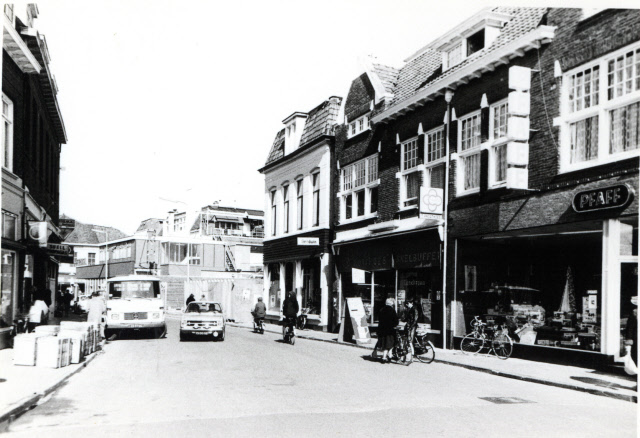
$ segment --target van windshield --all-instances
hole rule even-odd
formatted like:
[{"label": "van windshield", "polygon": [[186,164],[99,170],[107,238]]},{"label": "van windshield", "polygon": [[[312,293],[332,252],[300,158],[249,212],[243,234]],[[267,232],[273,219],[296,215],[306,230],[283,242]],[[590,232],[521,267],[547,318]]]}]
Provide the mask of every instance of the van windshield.
[{"label": "van windshield", "polygon": [[155,281],[117,281],[109,283],[109,293],[112,298],[120,298],[124,299],[139,298],[157,298],[160,294],[159,282]]}]

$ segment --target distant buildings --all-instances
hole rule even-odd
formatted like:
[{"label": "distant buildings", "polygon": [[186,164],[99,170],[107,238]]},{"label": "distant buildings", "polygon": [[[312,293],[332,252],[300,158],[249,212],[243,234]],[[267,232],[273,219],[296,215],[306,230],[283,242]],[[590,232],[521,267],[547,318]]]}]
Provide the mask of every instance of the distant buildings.
[{"label": "distant buildings", "polygon": [[[84,265],[76,264],[76,281],[84,286],[85,291],[104,287],[105,278],[134,274],[148,274],[160,276],[163,280],[168,308],[182,308],[189,293],[201,292],[207,281],[237,278],[262,278],[263,211],[221,206],[213,203],[194,212],[189,211],[179,212],[173,209],[165,219],[147,219],[142,222],[133,236],[111,237],[111,230],[107,241],[102,240],[96,247],[97,252],[92,259],[77,259]],[[83,254],[91,255],[92,245],[83,245]],[[109,255],[105,263],[105,250]]]},{"label": "distant buildings", "polygon": [[59,262],[70,255],[60,245],[62,232],[58,226],[60,157],[61,145],[68,141],[57,98],[58,88],[49,64],[50,60],[46,39],[34,26],[40,11],[35,4],[20,5],[3,4],[3,47],[0,74],[2,89],[2,287],[0,298],[0,348],[5,348],[11,324],[18,313],[27,311],[32,301],[34,289],[51,291],[49,299],[53,310]]}]

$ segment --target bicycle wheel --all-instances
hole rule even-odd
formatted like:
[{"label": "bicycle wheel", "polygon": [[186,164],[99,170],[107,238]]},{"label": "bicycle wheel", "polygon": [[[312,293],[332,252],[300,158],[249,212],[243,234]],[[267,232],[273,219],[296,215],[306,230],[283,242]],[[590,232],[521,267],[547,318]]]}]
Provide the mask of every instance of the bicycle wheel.
[{"label": "bicycle wheel", "polygon": [[502,333],[497,333],[492,340],[492,348],[494,352],[498,357],[502,359],[506,359],[510,357],[512,353],[513,349],[513,343],[510,337],[506,334]]},{"label": "bicycle wheel", "polygon": [[416,338],[414,344],[414,348],[415,356],[420,362],[425,363],[431,363],[435,358],[435,350],[433,344],[429,341],[423,338]]},{"label": "bicycle wheel", "polygon": [[461,342],[460,347],[462,352],[470,354],[476,354],[481,351],[484,345],[484,338],[477,333],[473,332],[464,337]]}]

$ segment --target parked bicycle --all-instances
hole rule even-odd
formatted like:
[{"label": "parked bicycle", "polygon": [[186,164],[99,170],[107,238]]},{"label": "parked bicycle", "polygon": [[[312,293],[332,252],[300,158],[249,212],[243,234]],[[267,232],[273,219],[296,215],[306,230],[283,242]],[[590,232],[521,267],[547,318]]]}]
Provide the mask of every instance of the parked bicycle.
[{"label": "parked bicycle", "polygon": [[414,351],[413,356],[423,363],[431,363],[435,358],[435,349],[433,344],[427,338],[427,332],[416,332],[413,343]]},{"label": "parked bicycle", "polygon": [[499,325],[495,327],[488,327],[486,323],[480,320],[479,316],[475,316],[473,321],[471,322],[472,332],[466,335],[462,340],[460,346],[462,353],[477,354],[484,348],[488,348],[489,352],[493,352],[496,356],[502,359],[506,359],[511,356],[513,349],[513,342],[507,333],[507,329]]},{"label": "parked bicycle", "polygon": [[390,352],[390,359],[402,363],[407,366],[412,363],[413,357],[411,350],[408,344],[407,334],[406,329],[402,326],[396,326],[394,335],[395,337],[395,342],[393,347]]}]

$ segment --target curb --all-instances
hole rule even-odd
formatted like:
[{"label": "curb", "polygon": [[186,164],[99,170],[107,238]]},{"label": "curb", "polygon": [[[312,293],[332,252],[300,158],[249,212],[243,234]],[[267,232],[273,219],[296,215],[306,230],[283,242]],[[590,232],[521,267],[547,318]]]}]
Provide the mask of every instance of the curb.
[{"label": "curb", "polygon": [[[494,370],[477,366],[458,363],[444,359],[435,358],[434,362],[464,368],[497,376],[507,378],[566,389],[589,393],[589,394],[607,397],[634,403],[637,403],[637,396],[627,395],[621,394],[595,389],[545,380],[534,377],[526,376],[510,373]],[[315,341],[347,346],[363,349],[371,350],[373,348],[347,343],[342,343],[337,341],[320,339],[297,334],[296,337]],[[232,326],[242,328],[252,329],[252,326],[246,326],[235,323],[228,323]],[[265,332],[276,333],[281,333],[279,331],[269,330],[265,329]]]},{"label": "curb", "polygon": [[82,370],[100,354],[105,350],[101,350],[101,351],[93,353],[90,357],[86,358],[84,362],[77,368],[63,377],[61,379],[42,391],[26,397],[22,400],[17,402],[17,406],[11,408],[5,412],[0,414],[0,433],[7,432],[10,425],[13,421],[24,413],[30,410],[36,406],[40,400],[46,397],[55,391],[74,375]]}]

